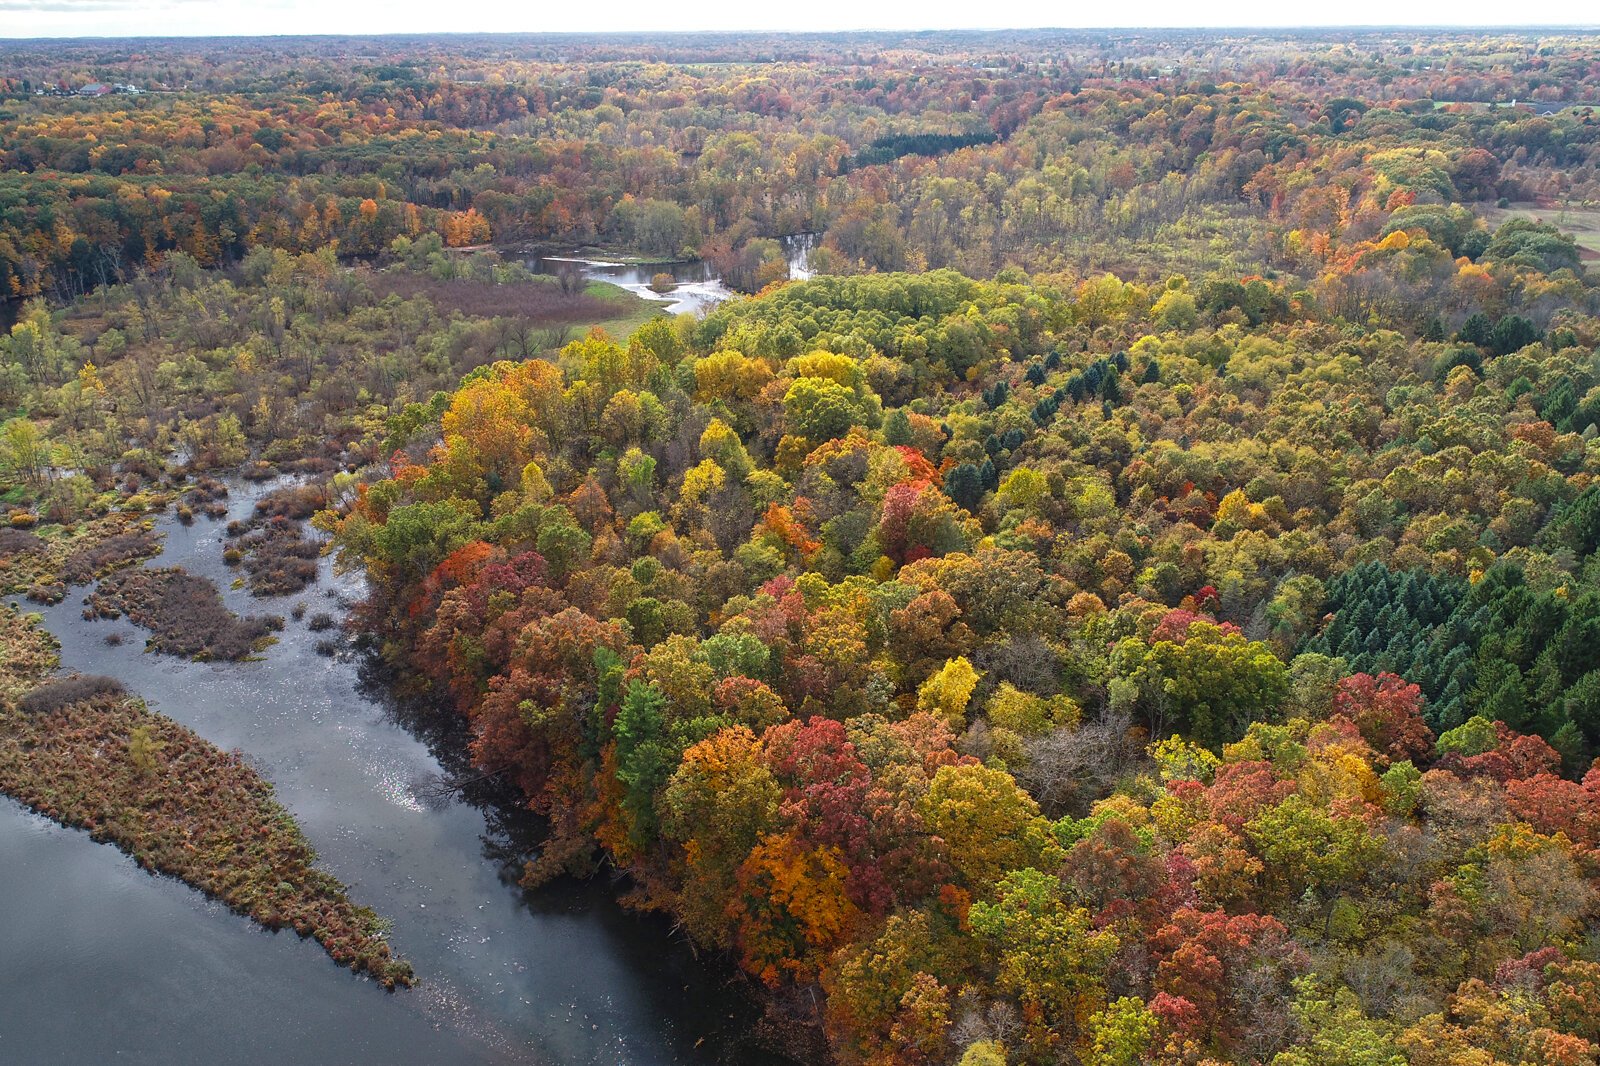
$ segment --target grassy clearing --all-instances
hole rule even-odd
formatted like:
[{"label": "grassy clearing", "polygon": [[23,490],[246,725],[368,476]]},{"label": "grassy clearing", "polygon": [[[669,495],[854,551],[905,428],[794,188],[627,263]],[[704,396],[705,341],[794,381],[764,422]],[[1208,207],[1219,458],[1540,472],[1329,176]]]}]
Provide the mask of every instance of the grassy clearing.
[{"label": "grassy clearing", "polygon": [[661,303],[643,298],[621,287],[602,281],[590,281],[586,287],[584,295],[602,300],[610,305],[612,313],[608,316],[591,323],[602,328],[620,343],[625,343],[634,331],[647,322],[664,314],[664,307]]},{"label": "grassy clearing", "polygon": [[580,293],[564,294],[557,279],[541,275],[517,283],[503,284],[465,278],[442,280],[414,272],[387,271],[373,275],[373,289],[381,296],[396,294],[404,298],[422,294],[444,313],[458,310],[470,316],[486,318],[503,317],[525,320],[531,328],[577,336],[597,325],[619,340],[625,340],[639,326],[664,312],[661,305],[608,282],[591,279]]},{"label": "grassy clearing", "polygon": [[1572,235],[1583,253],[1583,259],[1592,272],[1600,263],[1600,205],[1580,204],[1565,208],[1560,205],[1544,206],[1529,202],[1512,204],[1509,208],[1489,208],[1482,213],[1491,225],[1496,226],[1513,218],[1522,218],[1554,225],[1562,231]]},{"label": "grassy clearing", "polygon": [[396,294],[405,300],[421,294],[446,314],[456,310],[473,318],[513,317],[524,318],[537,327],[586,324],[607,313],[607,308],[587,292],[568,295],[562,291],[558,279],[540,276],[513,283],[501,283],[471,278],[438,279],[423,273],[397,270],[371,274],[372,290],[381,298]]}]

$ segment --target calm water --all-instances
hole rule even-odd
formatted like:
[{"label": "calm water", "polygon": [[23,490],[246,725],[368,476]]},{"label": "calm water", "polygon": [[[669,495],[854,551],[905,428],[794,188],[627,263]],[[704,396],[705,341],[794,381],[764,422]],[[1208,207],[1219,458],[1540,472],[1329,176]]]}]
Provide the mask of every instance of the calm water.
[{"label": "calm water", "polygon": [[[335,966],[314,941],[262,930],[174,880],[146,875],[121,853],[0,799],[0,1064],[153,1063],[709,1063],[762,1061],[739,1041],[755,1015],[726,972],[695,962],[662,922],[627,914],[615,905],[605,879],[527,894],[513,879],[535,836],[527,818],[490,797],[439,788],[459,741],[452,716],[395,705],[362,681],[356,661],[318,657],[306,622],[289,620],[280,641],[256,664],[196,664],[142,653],[144,633],[125,622],[83,621],[80,589],[42,614],[62,643],[63,668],[117,676],[151,705],[225,748],[240,748],[275,784],[279,799],[296,815],[328,870],[351,886],[353,896],[393,920],[392,944],[415,966],[422,984],[391,995]],[[260,602],[227,588],[232,576],[219,558],[223,523],[200,519],[190,528],[165,520],[166,549],[155,565],[179,565],[217,580],[233,610],[283,612],[302,599],[312,615],[360,592],[356,581],[331,577],[298,595]],[[236,485],[231,516],[246,515],[260,490]],[[127,638],[119,648],[103,641],[115,629]]]},{"label": "calm water", "polygon": [[[576,262],[581,265],[585,277],[614,284],[647,299],[663,303],[668,313],[702,313],[734,295],[708,263],[703,261],[644,264],[626,264],[567,256],[535,256],[527,261],[528,267],[538,273],[555,274],[563,264]],[[796,281],[810,278],[809,258],[816,241],[816,234],[800,234],[779,238],[789,263],[790,277]],[[665,296],[650,289],[651,280],[658,273],[671,273],[678,286]]]}]

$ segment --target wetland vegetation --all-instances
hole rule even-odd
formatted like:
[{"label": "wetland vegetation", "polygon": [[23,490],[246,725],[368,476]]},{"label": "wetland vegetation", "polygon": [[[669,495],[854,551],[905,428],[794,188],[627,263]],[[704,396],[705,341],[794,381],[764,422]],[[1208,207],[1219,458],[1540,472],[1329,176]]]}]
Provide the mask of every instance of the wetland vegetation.
[{"label": "wetland vegetation", "polygon": [[[616,1061],[624,1051],[536,1014],[557,982],[627,1011],[615,1028],[650,1058],[787,1056],[861,1066],[1596,1062],[1600,947],[1600,304],[1590,218],[1600,197],[1599,45],[1591,34],[1023,33],[147,42],[135,53],[76,43],[0,43],[0,286],[16,320],[0,341],[0,553],[5,591],[37,604],[53,631],[4,608],[0,791],[184,880],[266,927],[292,929],[388,987],[411,982],[385,930],[311,854],[314,824],[403,937],[423,929],[494,959],[492,978],[420,936],[417,954],[501,1025],[558,1043],[557,1058]],[[688,941],[702,963],[682,970],[627,937],[530,942],[543,904],[583,878],[620,897],[654,939]],[[687,984],[739,1034],[675,1044],[648,997]],[[432,918],[388,856],[496,916],[499,941]],[[361,655],[425,711],[391,715],[354,693],[351,660]],[[34,88],[82,83],[89,74],[173,91],[80,99]],[[429,792],[368,756],[449,771]],[[130,621],[166,660],[143,671]],[[80,673],[53,674],[68,641],[84,653]]]}]

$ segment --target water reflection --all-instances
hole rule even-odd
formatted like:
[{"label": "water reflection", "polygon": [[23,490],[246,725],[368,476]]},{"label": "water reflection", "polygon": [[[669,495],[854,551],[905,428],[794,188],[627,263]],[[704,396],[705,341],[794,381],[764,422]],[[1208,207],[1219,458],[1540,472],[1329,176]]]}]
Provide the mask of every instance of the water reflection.
[{"label": "water reflection", "polygon": [[[708,262],[702,260],[661,263],[625,263],[579,257],[575,255],[530,256],[525,264],[536,273],[553,275],[572,264],[578,265],[587,279],[609,282],[646,299],[662,303],[668,313],[702,314],[735,295]],[[811,252],[815,246],[816,234],[798,234],[780,238],[793,280],[805,280],[813,276],[809,266]],[[671,274],[675,287],[667,294],[658,293],[651,287],[657,274]]]},{"label": "water reflection", "polygon": [[[220,746],[242,749],[300,821],[328,870],[351,886],[354,897],[394,920],[392,943],[416,967],[422,986],[391,996],[335,967],[314,942],[262,931],[172,880],[144,876],[121,854],[0,800],[0,1062],[185,1062],[382,1061],[397,1063],[704,1063],[761,1061],[744,1043],[754,1011],[728,973],[697,963],[663,922],[622,912],[604,879],[525,893],[514,881],[540,829],[495,779],[475,777],[461,754],[460,720],[423,703],[387,700],[382,676],[362,672],[358,655],[319,656],[306,621],[288,620],[280,642],[255,663],[190,663],[142,652],[144,633],[125,622],[85,622],[78,591],[42,614],[62,644],[63,668],[114,675],[158,709]],[[260,611],[264,604],[229,586],[233,575],[220,559],[224,522],[164,522],[165,549],[151,565],[177,565],[215,579],[235,612]],[[325,559],[320,585],[266,605],[285,616],[296,601],[335,612],[361,592],[358,580],[334,575]],[[229,517],[244,517],[266,487],[235,484]],[[125,636],[119,647],[104,640],[114,630]]]},{"label": "water reflection", "polygon": [[334,967],[315,944],[287,934],[269,934],[174,880],[146,875],[124,854],[0,799],[0,1061],[35,1066],[78,1066],[99,1062],[160,1063],[509,1063],[530,1059],[504,1052],[470,1034],[434,1024],[425,1014]]}]

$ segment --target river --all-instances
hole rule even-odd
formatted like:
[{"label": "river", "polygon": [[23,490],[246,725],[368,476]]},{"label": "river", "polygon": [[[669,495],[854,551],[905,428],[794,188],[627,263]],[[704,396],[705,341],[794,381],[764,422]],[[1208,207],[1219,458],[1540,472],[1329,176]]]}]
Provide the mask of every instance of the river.
[{"label": "river", "polygon": [[[608,282],[648,299],[662,303],[668,313],[703,313],[737,294],[725,284],[708,262],[699,260],[646,263],[624,263],[580,257],[575,253],[571,255],[533,255],[524,261],[535,273],[556,274],[564,264],[579,263],[586,278]],[[805,280],[813,276],[808,263],[818,235],[807,233],[778,238],[787,259],[791,280]],[[655,275],[670,272],[676,284],[671,293],[659,294],[650,287]]]},{"label": "river", "polygon": [[[142,652],[144,633],[125,622],[84,621],[79,590],[41,613],[62,645],[62,668],[115,676],[155,708],[225,748],[239,748],[269,778],[320,854],[322,866],[351,886],[351,897],[393,920],[392,944],[418,971],[419,987],[392,995],[334,965],[315,941],[263,930],[175,880],[146,874],[123,854],[0,797],[0,1062],[31,1066],[108,1062],[238,1064],[619,1064],[769,1062],[741,1043],[757,1013],[723,967],[696,961],[662,921],[629,913],[616,906],[606,877],[527,893],[514,883],[518,862],[536,838],[531,818],[479,791],[469,796],[436,787],[460,750],[455,716],[397,703],[364,679],[356,656],[320,657],[306,621],[289,620],[279,642],[251,664],[193,663]],[[234,611],[288,613],[293,602],[335,612],[360,592],[359,578],[335,577],[324,559],[322,581],[299,595],[258,602],[228,587],[233,576],[220,559],[224,523],[201,519],[188,528],[166,517],[164,553],[149,565],[178,565],[216,580]],[[234,482],[229,517],[244,517],[267,488]],[[115,630],[126,638],[115,648],[104,641]]]}]

